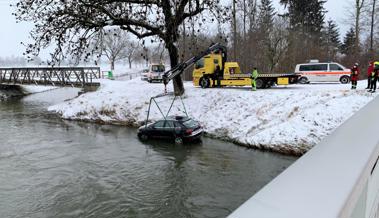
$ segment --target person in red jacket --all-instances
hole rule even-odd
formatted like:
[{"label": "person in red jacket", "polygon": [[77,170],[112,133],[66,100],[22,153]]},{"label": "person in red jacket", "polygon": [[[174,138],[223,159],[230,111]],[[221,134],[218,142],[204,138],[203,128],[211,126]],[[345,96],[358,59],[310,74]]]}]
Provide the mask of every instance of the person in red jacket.
[{"label": "person in red jacket", "polygon": [[367,82],[368,80],[368,84],[366,88],[366,89],[370,89],[371,85],[371,75],[374,70],[374,63],[372,60],[370,63],[369,61],[369,66],[367,72],[368,77]]},{"label": "person in red jacket", "polygon": [[351,78],[352,88],[350,89],[356,89],[357,85],[358,78],[360,71],[358,67],[359,67],[358,63],[355,63],[351,70]]}]

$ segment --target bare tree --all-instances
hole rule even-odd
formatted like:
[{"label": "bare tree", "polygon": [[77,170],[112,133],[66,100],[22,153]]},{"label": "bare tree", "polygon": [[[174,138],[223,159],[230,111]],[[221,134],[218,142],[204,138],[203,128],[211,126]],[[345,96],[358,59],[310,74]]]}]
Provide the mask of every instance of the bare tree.
[{"label": "bare tree", "polygon": [[[117,26],[124,30],[129,32],[141,39],[147,37],[155,36],[163,40],[168,51],[172,68],[178,64],[178,53],[177,42],[179,35],[179,28],[186,19],[197,16],[208,10],[212,12],[208,15],[217,16],[221,20],[223,12],[226,9],[220,5],[220,0],[104,0],[77,0],[47,1],[19,0],[16,6],[16,10],[15,15],[18,21],[30,21],[35,24],[34,28],[31,32],[31,37],[34,42],[26,47],[27,53],[38,54],[41,49],[46,48],[51,45],[57,45],[52,57],[53,61],[58,61],[68,54],[72,54],[78,56],[84,56],[85,59],[90,57],[94,54],[86,49],[104,28],[108,26]],[[184,93],[183,82],[179,76],[174,79],[174,88],[176,96]],[[210,20],[209,16],[199,20],[203,22]]]},{"label": "bare tree", "polygon": [[371,4],[372,4],[371,14],[370,31],[370,51],[371,55],[373,55],[374,49],[373,50],[374,38],[374,29],[375,21],[376,5],[376,0],[372,0]]},{"label": "bare tree", "polygon": [[131,63],[133,55],[136,49],[136,45],[131,39],[129,35],[124,31],[118,28],[115,29],[110,29],[106,31],[102,34],[97,43],[98,46],[101,46],[100,55],[105,56],[108,60],[110,62],[111,70],[115,70],[115,63],[120,60],[129,59],[129,66],[131,69]]},{"label": "bare tree", "polygon": [[355,18],[355,36],[356,34],[355,43],[355,52],[358,52],[360,47],[359,45],[360,43],[361,24],[361,15],[362,15],[365,4],[365,0],[355,0],[355,6],[354,10],[355,10],[354,14]]}]

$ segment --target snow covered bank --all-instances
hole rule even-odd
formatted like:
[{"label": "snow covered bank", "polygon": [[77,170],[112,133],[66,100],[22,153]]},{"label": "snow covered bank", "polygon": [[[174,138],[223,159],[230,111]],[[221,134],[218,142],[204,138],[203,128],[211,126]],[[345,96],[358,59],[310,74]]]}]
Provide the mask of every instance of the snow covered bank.
[{"label": "snow covered bank", "polygon": [[[213,137],[235,142],[242,145],[285,153],[302,154],[318,143],[322,138],[329,134],[337,127],[376,96],[363,90],[365,83],[361,82],[357,90],[351,91],[349,85],[331,84],[296,85],[252,92],[247,88],[202,89],[193,87],[191,83],[186,83],[186,93],[183,99],[189,115],[202,123],[207,134]],[[70,101],[50,107],[49,110],[59,113],[63,118],[70,119],[138,126],[144,123],[150,97],[163,93],[163,84],[151,84],[141,81],[138,78],[130,81],[112,81],[104,80],[100,89],[96,92],[84,94]],[[171,97],[166,97],[158,100],[163,111],[167,111],[171,102]],[[157,108],[153,107],[151,118],[155,120],[162,117]],[[180,113],[181,107],[180,101],[176,101],[172,114]],[[173,86],[169,85],[169,89]]]}]

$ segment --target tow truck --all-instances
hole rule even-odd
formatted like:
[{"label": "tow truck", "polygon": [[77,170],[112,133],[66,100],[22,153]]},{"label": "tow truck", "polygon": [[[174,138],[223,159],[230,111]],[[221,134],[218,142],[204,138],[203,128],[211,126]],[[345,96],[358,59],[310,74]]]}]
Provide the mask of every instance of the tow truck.
[{"label": "tow truck", "polygon": [[[221,87],[230,86],[251,86],[251,74],[247,73],[242,73],[239,64],[236,62],[227,62],[227,51],[226,47],[219,44],[215,44],[208,49],[203,53],[203,57],[198,59],[196,62],[194,71],[193,72],[193,82],[194,86],[199,86],[205,88],[213,87],[217,84],[216,80],[219,79]],[[291,73],[287,73],[283,74],[260,74],[256,80],[256,84],[258,89],[269,88],[276,84],[277,85],[286,85],[293,84],[297,83],[300,76],[299,74]],[[215,72],[218,65],[221,71],[221,75],[216,75]]]}]

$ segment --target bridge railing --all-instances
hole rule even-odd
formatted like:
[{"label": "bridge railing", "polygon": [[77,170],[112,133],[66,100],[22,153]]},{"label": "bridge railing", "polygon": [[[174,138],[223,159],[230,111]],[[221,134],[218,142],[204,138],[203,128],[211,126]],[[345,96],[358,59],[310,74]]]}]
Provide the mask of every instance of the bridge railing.
[{"label": "bridge railing", "polygon": [[101,73],[100,68],[96,67],[41,67],[31,68],[25,67],[27,68],[0,68],[0,83],[5,84],[28,84],[45,85],[62,86],[83,87],[85,86],[100,85],[93,80],[97,79],[101,79]]},{"label": "bridge railing", "polygon": [[379,166],[378,162],[379,152],[379,98],[376,98],[337,129],[316,146],[247,201],[229,216],[229,218],[341,218],[370,218],[379,217],[378,211],[379,205]]}]

